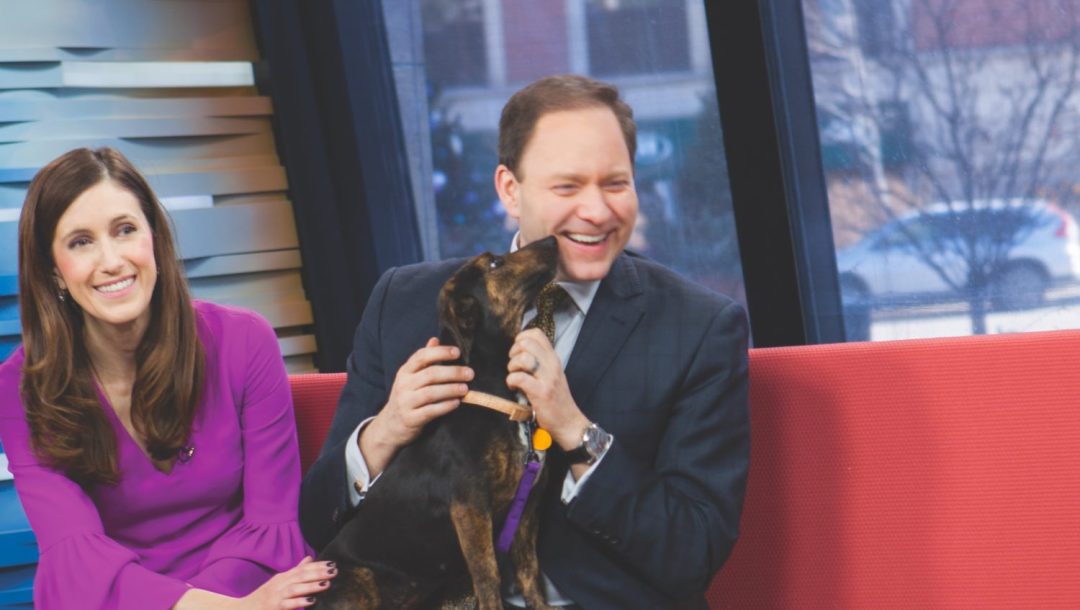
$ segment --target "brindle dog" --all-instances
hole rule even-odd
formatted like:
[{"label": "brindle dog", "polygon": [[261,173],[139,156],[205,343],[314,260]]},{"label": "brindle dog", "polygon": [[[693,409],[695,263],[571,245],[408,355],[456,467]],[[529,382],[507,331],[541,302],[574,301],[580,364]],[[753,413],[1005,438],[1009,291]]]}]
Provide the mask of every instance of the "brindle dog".
[{"label": "brindle dog", "polygon": [[[471,592],[480,610],[501,610],[500,577],[493,540],[504,522],[524,469],[528,450],[519,424],[500,412],[464,404],[451,413],[428,424],[417,440],[401,450],[370,490],[350,520],[318,558],[337,562],[340,572],[315,606],[334,610],[472,607]],[[558,254],[555,238],[549,237],[503,257],[485,253],[470,260],[447,281],[439,296],[440,342],[461,347],[461,361],[476,371],[469,388],[513,400],[516,396],[505,385],[509,353],[525,312],[556,273]],[[536,554],[537,506],[545,478],[542,470],[528,501],[509,553],[516,579],[530,608],[546,608]]]}]

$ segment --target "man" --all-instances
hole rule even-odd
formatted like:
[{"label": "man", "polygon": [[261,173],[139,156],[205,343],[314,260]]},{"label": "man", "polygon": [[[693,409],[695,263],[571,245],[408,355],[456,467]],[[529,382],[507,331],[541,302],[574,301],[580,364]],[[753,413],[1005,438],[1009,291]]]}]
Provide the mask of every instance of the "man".
[{"label": "man", "polygon": [[[520,222],[514,248],[554,234],[561,250],[557,281],[569,292],[571,303],[555,315],[555,346],[539,328],[522,331],[511,350],[507,384],[525,395],[560,451],[550,451],[551,480],[540,509],[539,561],[548,584],[547,601],[585,608],[705,608],[703,592],[729,554],[736,539],[749,459],[745,314],[738,305],[624,249],[637,217],[633,160],[637,134],[631,111],[613,87],[578,75],[543,78],[515,94],[502,111],[495,187],[508,215]],[[310,544],[321,549],[342,525],[341,519],[391,461],[397,450],[415,439],[425,424],[457,407],[473,372],[445,363],[456,358],[456,348],[438,345],[435,305],[439,287],[463,261],[418,264],[388,271],[376,285],[356,333],[345,387],[322,455],[303,480],[301,522]]]}]

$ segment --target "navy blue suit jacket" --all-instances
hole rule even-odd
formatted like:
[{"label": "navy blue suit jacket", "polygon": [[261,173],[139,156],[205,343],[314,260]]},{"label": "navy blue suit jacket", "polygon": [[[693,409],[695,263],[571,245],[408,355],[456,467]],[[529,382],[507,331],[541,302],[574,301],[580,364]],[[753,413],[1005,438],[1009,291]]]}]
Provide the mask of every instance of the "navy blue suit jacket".
[{"label": "navy blue suit jacket", "polygon": [[[735,544],[748,469],[750,436],[747,397],[747,322],[742,308],[728,298],[713,293],[642,257],[627,253],[620,255],[599,288],[565,370],[572,395],[586,416],[614,435],[614,444],[573,501],[565,506],[559,497],[566,468],[555,460],[542,506],[539,557],[541,568],[562,592],[586,608],[704,608],[703,593]],[[436,298],[441,285],[463,263],[462,259],[391,269],[379,280],[366,307],[347,366],[348,376],[322,455],[303,479],[300,522],[310,545],[321,549],[339,530],[349,506],[343,444],[360,421],[375,414],[385,404],[397,370],[429,337],[437,336]]]}]

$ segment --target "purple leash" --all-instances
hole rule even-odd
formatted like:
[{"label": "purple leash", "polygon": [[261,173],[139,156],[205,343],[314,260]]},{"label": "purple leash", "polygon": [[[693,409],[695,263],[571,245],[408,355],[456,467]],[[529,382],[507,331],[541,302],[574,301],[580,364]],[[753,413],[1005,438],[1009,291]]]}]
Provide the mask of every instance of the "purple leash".
[{"label": "purple leash", "polygon": [[505,522],[499,536],[496,547],[499,552],[504,554],[508,552],[522,516],[525,506],[541,465],[539,461],[530,459],[527,463]]}]

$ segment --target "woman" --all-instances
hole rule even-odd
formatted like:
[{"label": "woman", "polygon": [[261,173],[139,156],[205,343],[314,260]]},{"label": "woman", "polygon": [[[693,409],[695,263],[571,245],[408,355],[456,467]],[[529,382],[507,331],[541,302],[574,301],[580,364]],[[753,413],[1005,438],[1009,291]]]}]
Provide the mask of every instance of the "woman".
[{"label": "woman", "polygon": [[0,434],[19,496],[39,542],[40,560],[35,581],[35,606],[42,609],[295,608],[309,606],[337,569],[311,559],[296,522],[300,469],[289,385],[274,332],[266,321],[251,312],[190,300],[164,212],[142,175],[117,151],[105,148],[72,150],[43,168],[31,182],[19,225],[19,285],[24,344],[0,367]]}]

